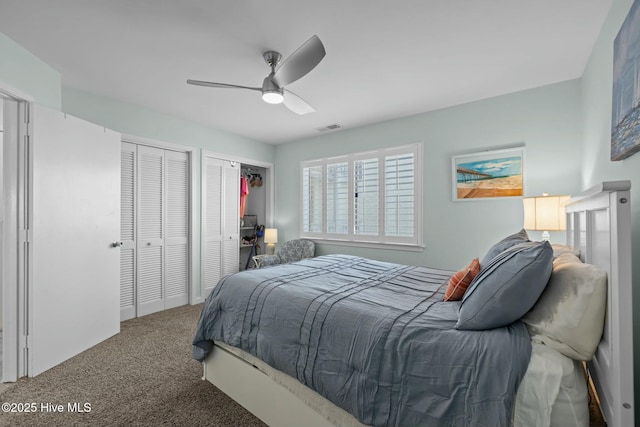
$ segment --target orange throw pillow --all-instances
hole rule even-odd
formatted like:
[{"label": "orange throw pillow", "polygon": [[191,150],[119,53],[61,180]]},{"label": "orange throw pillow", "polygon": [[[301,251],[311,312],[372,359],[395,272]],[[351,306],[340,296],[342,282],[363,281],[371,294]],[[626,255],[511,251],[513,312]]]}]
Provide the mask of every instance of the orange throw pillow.
[{"label": "orange throw pillow", "polygon": [[466,290],[472,281],[479,272],[480,270],[480,264],[478,258],[474,258],[465,268],[455,273],[449,280],[443,301],[454,301],[461,300]]}]

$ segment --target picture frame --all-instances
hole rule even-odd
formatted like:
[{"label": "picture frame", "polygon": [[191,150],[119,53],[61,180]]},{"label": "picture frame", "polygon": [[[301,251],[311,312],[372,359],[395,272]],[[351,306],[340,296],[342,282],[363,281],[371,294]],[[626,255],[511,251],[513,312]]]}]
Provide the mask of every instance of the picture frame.
[{"label": "picture frame", "polygon": [[524,146],[512,148],[489,150],[467,154],[454,155],[451,160],[452,172],[452,201],[479,200],[514,197],[522,197],[524,193],[524,161],[525,153]]},{"label": "picture frame", "polygon": [[612,104],[611,147],[611,161],[618,161],[629,157],[640,150],[640,22],[640,0],[635,0],[632,5],[614,41]]}]

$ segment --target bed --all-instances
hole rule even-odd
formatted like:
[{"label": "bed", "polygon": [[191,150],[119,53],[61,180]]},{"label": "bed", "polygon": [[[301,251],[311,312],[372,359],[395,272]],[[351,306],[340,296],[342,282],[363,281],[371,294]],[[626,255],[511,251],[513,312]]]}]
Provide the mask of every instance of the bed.
[{"label": "bed", "polygon": [[[454,272],[424,267],[399,265],[344,255],[325,256],[288,265],[238,273],[223,279],[205,302],[194,340],[194,358],[204,361],[204,377],[271,426],[327,425],[344,426],[379,425],[540,425],[588,425],[586,385],[579,360],[590,360],[589,369],[609,426],[633,425],[632,354],[628,338],[631,334],[629,182],[607,182],[572,199],[567,208],[567,245],[553,247],[547,242],[529,242],[525,230],[496,242],[482,260],[482,267],[460,301],[442,301]],[[581,289],[594,288],[582,300],[558,298],[566,290],[557,282],[574,270],[595,280]],[[572,328],[558,328],[545,300],[551,300],[552,311],[573,312],[574,306],[589,307],[589,319],[576,322],[576,316],[561,316]],[[592,323],[600,326],[600,332],[576,333]]]}]

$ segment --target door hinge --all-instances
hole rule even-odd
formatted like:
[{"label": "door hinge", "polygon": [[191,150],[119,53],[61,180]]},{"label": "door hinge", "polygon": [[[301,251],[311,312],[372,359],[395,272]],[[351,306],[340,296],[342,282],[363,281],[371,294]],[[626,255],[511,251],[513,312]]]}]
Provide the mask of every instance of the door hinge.
[{"label": "door hinge", "polygon": [[22,105],[24,105],[24,113],[23,115],[25,124],[28,125],[31,123],[30,116],[31,111],[30,104],[26,102]]}]

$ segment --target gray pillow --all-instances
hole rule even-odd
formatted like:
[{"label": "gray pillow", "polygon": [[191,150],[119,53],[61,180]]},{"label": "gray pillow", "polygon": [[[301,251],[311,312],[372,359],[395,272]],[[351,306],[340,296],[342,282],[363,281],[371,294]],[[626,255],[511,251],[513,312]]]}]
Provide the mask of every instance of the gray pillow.
[{"label": "gray pillow", "polygon": [[483,258],[480,263],[483,268],[496,256],[504,251],[509,248],[517,244],[529,241],[529,236],[525,229],[521,229],[520,231],[516,233],[506,237],[493,245],[488,251]]},{"label": "gray pillow", "polygon": [[462,300],[456,329],[469,330],[478,330],[491,329],[507,325],[521,318],[533,307],[548,283],[552,269],[553,249],[547,240],[542,242],[525,242],[511,247],[492,259],[490,263],[484,266],[471,283]]}]

